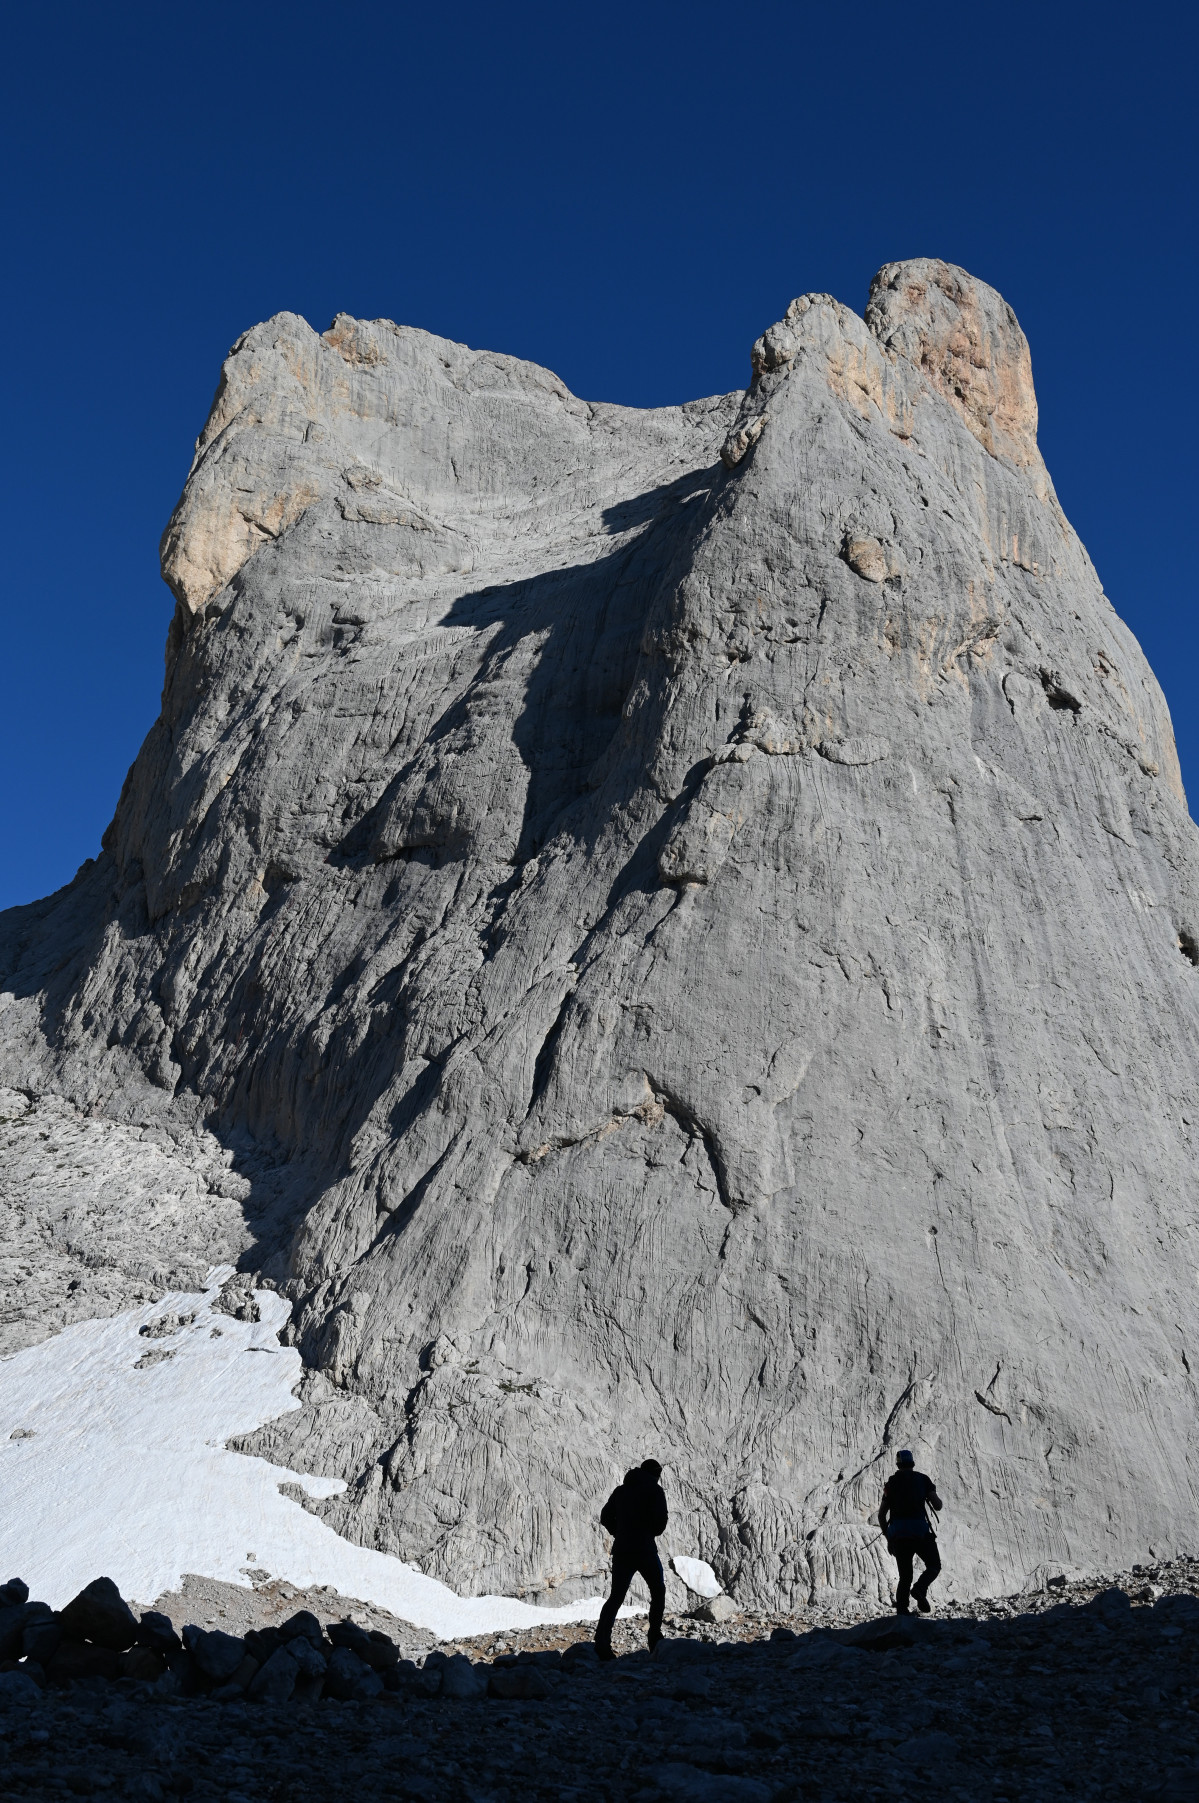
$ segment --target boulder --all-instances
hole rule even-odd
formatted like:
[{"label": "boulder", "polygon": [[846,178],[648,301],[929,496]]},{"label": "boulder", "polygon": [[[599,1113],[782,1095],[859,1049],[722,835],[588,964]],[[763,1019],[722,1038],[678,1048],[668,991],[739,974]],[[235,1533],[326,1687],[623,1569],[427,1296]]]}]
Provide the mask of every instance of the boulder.
[{"label": "boulder", "polygon": [[379,1640],[351,1620],[328,1624],[327,1638],[334,1647],[350,1647],[363,1662],[377,1670],[396,1661],[387,1654],[391,1644],[384,1635]]},{"label": "boulder", "polygon": [[893,1615],[866,1621],[846,1631],[841,1640],[842,1645],[880,1652],[913,1645],[923,1636],[917,1618]]},{"label": "boulder", "polygon": [[278,1626],[277,1630],[285,1643],[300,1636],[320,1648],[324,1644],[325,1633],[319,1620],[310,1610],[299,1610]]},{"label": "boulder", "polygon": [[1153,1613],[1155,1622],[1163,1620],[1172,1625],[1199,1627],[1199,1598],[1186,1593],[1176,1593],[1162,1597],[1155,1602]]},{"label": "boulder", "polygon": [[441,1696],[461,1700],[470,1700],[485,1696],[488,1689],[488,1679],[485,1673],[479,1671],[467,1656],[459,1654],[448,1659],[441,1669]]},{"label": "boulder", "polygon": [[184,1643],[192,1655],[199,1670],[216,1684],[223,1684],[233,1676],[246,1654],[244,1640],[220,1630],[194,1631],[184,1628]]},{"label": "boulder", "polygon": [[1103,1621],[1114,1622],[1122,1620],[1130,1614],[1132,1605],[1128,1593],[1120,1587],[1112,1586],[1099,1593],[1083,1606],[1082,1613],[1092,1613],[1099,1616]]},{"label": "boulder", "polygon": [[314,1679],[323,1677],[327,1669],[327,1657],[325,1652],[305,1636],[297,1635],[286,1643],[286,1649],[303,1676]]},{"label": "boulder", "polygon": [[741,1612],[736,1602],[723,1592],[705,1600],[691,1612],[694,1619],[716,1624],[722,1624],[738,1619]]},{"label": "boulder", "polygon": [[27,1673],[18,1670],[12,1671],[0,1672],[0,1706],[9,1705],[28,1705],[40,1702],[42,1695],[40,1688]]},{"label": "boulder", "polygon": [[214,1700],[233,1700],[246,1693],[260,1669],[259,1662],[249,1654],[245,1654],[230,1677],[214,1687],[210,1694]]},{"label": "boulder", "polygon": [[291,1644],[290,1640],[284,1636],[277,1625],[265,1628],[248,1630],[244,1638],[247,1651],[262,1665],[282,1646]]},{"label": "boulder", "polygon": [[335,1648],[328,1660],[324,1683],[324,1693],[342,1701],[367,1700],[381,1693],[383,1688],[381,1679],[351,1648],[344,1646]]},{"label": "boulder", "polygon": [[249,1696],[266,1702],[279,1703],[288,1701],[293,1694],[301,1669],[285,1645],[276,1650],[267,1660],[252,1679],[249,1688]]},{"label": "boulder", "polygon": [[133,1645],[137,1637],[138,1622],[113,1581],[107,1577],[100,1577],[88,1584],[59,1614],[64,1636],[73,1641],[87,1641],[120,1653]]},{"label": "boulder", "polygon": [[684,1663],[712,1658],[713,1648],[702,1641],[667,1637],[659,1641],[652,1656],[657,1663]]},{"label": "boulder", "polygon": [[8,1659],[18,1657],[21,1651],[25,1622],[25,1612],[23,1603],[17,1602],[0,1609],[0,1659]]},{"label": "boulder", "polygon": [[381,1672],[396,1665],[401,1657],[398,1646],[382,1630],[370,1630],[369,1637],[373,1650],[368,1662],[372,1664],[373,1668]]},{"label": "boulder", "polygon": [[[542,1674],[533,1665],[494,1666],[487,1682],[487,1691],[492,1697],[507,1700],[526,1700],[543,1699],[549,1696],[551,1688]],[[445,1686],[445,1678],[443,1674],[443,1690]]]},{"label": "boulder", "polygon": [[41,1603],[26,1604],[21,1646],[23,1657],[36,1659],[45,1667],[52,1658],[62,1636],[61,1622],[48,1605]]},{"label": "boulder", "polygon": [[7,1581],[4,1585],[0,1586],[0,1611],[23,1604],[29,1599],[29,1587],[18,1577]]},{"label": "boulder", "polygon": [[166,1659],[181,1648],[182,1642],[169,1617],[159,1611],[147,1610],[140,1615],[137,1632],[137,1644],[144,1647]]},{"label": "boulder", "polygon": [[45,1669],[48,1682],[54,1685],[62,1685],[82,1679],[97,1677],[113,1680],[121,1675],[120,1653],[110,1647],[64,1637],[60,1641],[53,1656]]},{"label": "boulder", "polygon": [[119,1675],[124,1678],[146,1683],[154,1683],[161,1678],[166,1668],[163,1659],[146,1645],[137,1644],[120,1655]]}]

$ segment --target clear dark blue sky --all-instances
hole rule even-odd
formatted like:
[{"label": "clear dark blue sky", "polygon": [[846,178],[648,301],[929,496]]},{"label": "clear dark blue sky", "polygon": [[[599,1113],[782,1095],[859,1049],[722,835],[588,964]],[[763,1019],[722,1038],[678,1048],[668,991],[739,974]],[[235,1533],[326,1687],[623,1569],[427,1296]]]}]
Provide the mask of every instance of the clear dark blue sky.
[{"label": "clear dark blue sky", "polygon": [[7,15],[2,82],[4,303],[0,715],[0,907],[53,890],[96,850],[126,770],[157,710],[170,599],[157,574],[157,541],[182,484],[227,349],[244,327],[287,307],[322,329],[337,310],[391,318],[550,365],[581,396],[649,406],[745,385],[750,342],[800,292],[826,289],[861,311],[872,272],[887,259],[936,254],[995,284],[1013,305],[1032,343],[1044,452],[1061,496],[1115,604],[1143,643],[1171,702],[1188,788],[1199,795],[1196,572],[1196,26],[1193,6],[1073,4],[726,4],[480,5],[329,4],[55,5],[51,0]]}]

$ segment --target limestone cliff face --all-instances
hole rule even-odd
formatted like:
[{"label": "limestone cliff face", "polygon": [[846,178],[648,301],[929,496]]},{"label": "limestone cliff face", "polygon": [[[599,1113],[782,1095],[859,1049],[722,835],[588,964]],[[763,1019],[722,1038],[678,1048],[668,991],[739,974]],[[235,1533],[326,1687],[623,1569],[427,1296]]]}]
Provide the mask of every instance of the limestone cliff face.
[{"label": "limestone cliff face", "polygon": [[[1186,811],[1165,699],[1059,507],[1038,451],[1029,347],[1005,302],[960,270],[923,260],[881,270],[863,320],[825,295],[803,297],[756,343],[747,394],[645,413],[578,402],[548,372],[388,324],[339,318],[324,337],[282,314],[235,346],[162,552],[177,600],[162,713],[130,775],[102,855],[64,892],[3,922],[5,1083],[125,1137],[204,1176],[173,1232],[190,1259],[204,1235],[227,1248],[238,1203],[243,1263],[287,1287],[309,1373],[302,1412],[258,1442],[351,1482],[324,1510],[339,1528],[470,1588],[570,1596],[601,1561],[594,1511],[614,1473],[652,1449],[668,1465],[678,1549],[708,1557],[737,1595],[791,1603],[835,1589],[877,1593],[889,1574],[869,1518],[898,1444],[916,1446],[947,1496],[946,1567],[958,1593],[1012,1587],[1044,1566],[1111,1569],[1191,1543],[1195,1496],[1199,1240],[1192,1197],[1199,1062],[1199,837]],[[83,1189],[22,1228],[69,1250]],[[30,1278],[18,1332],[44,1332],[62,1304]],[[138,1208],[130,1207],[111,1264],[135,1275]]]}]

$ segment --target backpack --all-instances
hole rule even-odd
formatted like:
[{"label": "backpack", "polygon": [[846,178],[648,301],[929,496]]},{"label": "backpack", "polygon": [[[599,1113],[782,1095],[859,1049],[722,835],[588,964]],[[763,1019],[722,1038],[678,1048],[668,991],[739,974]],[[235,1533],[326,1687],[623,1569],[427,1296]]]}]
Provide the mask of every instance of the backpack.
[{"label": "backpack", "polygon": [[630,1499],[627,1492],[626,1486],[623,1482],[611,1494],[605,1503],[600,1513],[600,1525],[614,1538],[619,1537],[628,1525]]}]

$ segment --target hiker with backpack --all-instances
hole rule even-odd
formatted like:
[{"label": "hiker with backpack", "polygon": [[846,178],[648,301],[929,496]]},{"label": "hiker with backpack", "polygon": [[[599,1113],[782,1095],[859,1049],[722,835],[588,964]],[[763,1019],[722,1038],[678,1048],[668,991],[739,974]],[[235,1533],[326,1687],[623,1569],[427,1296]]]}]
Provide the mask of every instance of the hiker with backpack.
[{"label": "hiker with backpack", "polygon": [[[920,1613],[929,1613],[928,1589],[942,1569],[937,1540],[927,1513],[928,1508],[938,1513],[943,1505],[931,1478],[915,1469],[914,1455],[905,1448],[897,1454],[897,1469],[886,1482],[878,1519],[899,1572],[895,1606],[898,1614],[909,1613],[909,1595],[914,1598]],[[913,1585],[913,1561],[918,1556],[923,1564],[923,1572]]]},{"label": "hiker with backpack", "polygon": [[604,1661],[615,1658],[610,1641],[615,1620],[634,1576],[640,1573],[650,1590],[648,1643],[651,1653],[660,1640],[665,1604],[665,1580],[655,1541],[667,1526],[668,1512],[665,1494],[659,1482],[662,1467],[655,1459],[646,1459],[640,1466],[629,1471],[624,1480],[609,1497],[600,1514],[600,1523],[613,1537],[611,1591],[600,1613],[595,1639],[598,1656]]}]

